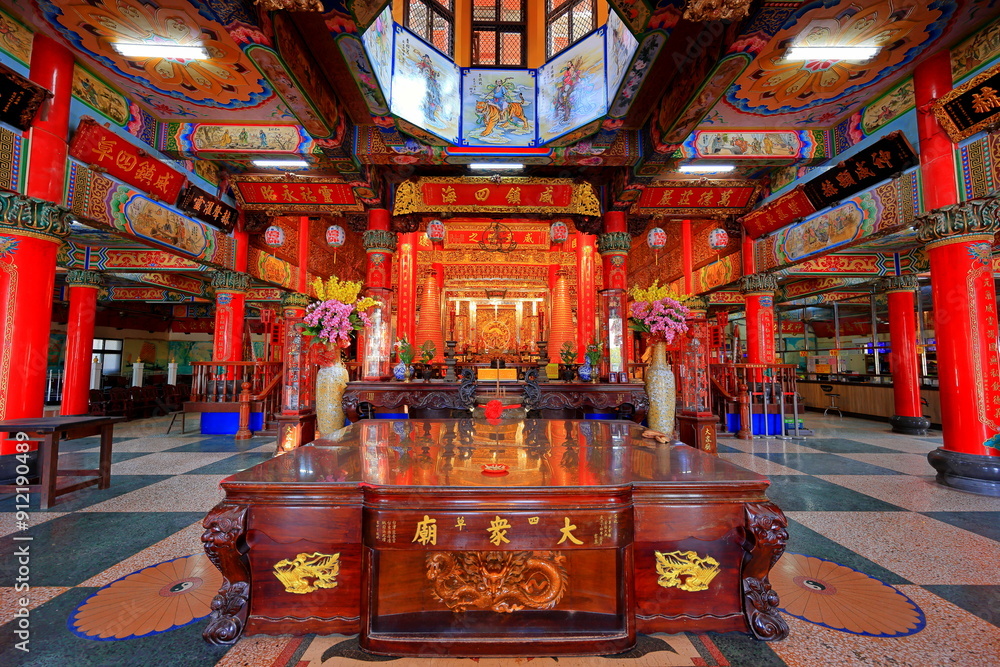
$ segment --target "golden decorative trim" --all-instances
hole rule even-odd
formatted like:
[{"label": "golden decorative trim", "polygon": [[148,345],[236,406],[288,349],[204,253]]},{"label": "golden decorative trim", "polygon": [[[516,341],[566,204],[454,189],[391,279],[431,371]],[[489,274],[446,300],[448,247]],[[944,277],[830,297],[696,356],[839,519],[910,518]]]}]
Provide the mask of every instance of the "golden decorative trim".
[{"label": "golden decorative trim", "polygon": [[311,554],[299,553],[293,560],[285,559],[277,562],[274,566],[274,574],[284,586],[286,593],[306,594],[322,588],[335,588],[337,584],[336,578],[339,574],[340,567],[339,558],[340,554],[329,555],[315,552]]},{"label": "golden decorative trim", "polygon": [[711,582],[720,571],[719,564],[712,556],[699,557],[695,551],[683,551],[677,550],[665,553],[658,551],[654,552],[656,559],[656,571],[659,575],[658,585],[665,588],[675,587],[685,591],[694,592],[707,590]]},{"label": "golden decorative trim", "polygon": [[958,127],[944,108],[946,104],[974,89],[1000,72],[1000,65],[997,65],[976,76],[972,79],[948,92],[933,102],[931,109],[941,126],[952,141],[957,143],[980,132],[992,130],[1000,124],[1000,112],[963,130]]}]

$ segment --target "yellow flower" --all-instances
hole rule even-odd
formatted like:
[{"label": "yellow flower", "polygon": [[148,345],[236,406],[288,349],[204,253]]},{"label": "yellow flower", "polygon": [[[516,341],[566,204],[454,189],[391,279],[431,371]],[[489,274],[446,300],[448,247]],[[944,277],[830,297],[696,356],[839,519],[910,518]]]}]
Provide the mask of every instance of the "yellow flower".
[{"label": "yellow flower", "polygon": [[314,287],[318,297],[321,300],[337,300],[347,304],[354,304],[357,300],[363,284],[359,281],[341,281],[335,276],[330,276],[324,285],[322,279],[318,278],[314,281]]},{"label": "yellow flower", "polygon": [[680,302],[685,298],[673,292],[668,285],[664,285],[660,286],[658,280],[655,280],[647,289],[641,289],[635,286],[628,291],[634,301],[640,301],[651,302],[660,300],[666,298],[671,298]]},{"label": "yellow flower", "polygon": [[355,305],[355,309],[360,312],[366,311],[368,309],[379,304],[378,300],[371,297],[364,297],[359,299]]}]

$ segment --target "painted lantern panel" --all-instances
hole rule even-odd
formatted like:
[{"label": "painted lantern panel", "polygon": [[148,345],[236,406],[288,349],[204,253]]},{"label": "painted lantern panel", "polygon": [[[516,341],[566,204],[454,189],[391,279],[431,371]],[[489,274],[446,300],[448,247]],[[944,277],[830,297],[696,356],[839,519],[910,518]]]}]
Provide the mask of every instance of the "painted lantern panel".
[{"label": "painted lantern panel", "polygon": [[460,108],[459,69],[454,63],[418,38],[396,25],[395,60],[390,108],[393,113],[438,136],[453,143],[458,143],[459,137]]},{"label": "painted lantern panel", "polygon": [[563,135],[603,115],[607,109],[607,93],[604,66],[604,29],[600,29],[574,46],[560,53],[538,70],[538,94],[539,142],[545,143]]},{"label": "painted lantern panel", "polygon": [[514,146],[535,146],[535,118],[536,72],[532,70],[514,69],[467,69],[462,71],[462,144],[476,146],[501,145]]}]

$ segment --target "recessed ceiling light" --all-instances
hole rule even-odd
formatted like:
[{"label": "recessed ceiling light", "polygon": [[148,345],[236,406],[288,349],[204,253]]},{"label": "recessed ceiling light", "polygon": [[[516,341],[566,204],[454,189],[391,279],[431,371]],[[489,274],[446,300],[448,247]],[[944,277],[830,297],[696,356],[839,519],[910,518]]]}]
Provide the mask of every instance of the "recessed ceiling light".
[{"label": "recessed ceiling light", "polygon": [[309,163],[303,160],[275,159],[260,159],[252,161],[256,167],[268,168],[303,169],[308,167]]},{"label": "recessed ceiling light", "polygon": [[524,164],[514,163],[470,163],[468,168],[475,170],[520,170],[524,168]]},{"label": "recessed ceiling light", "polygon": [[881,47],[875,46],[856,45],[858,46],[791,46],[784,56],[784,61],[834,61],[865,62],[875,57],[879,51]]},{"label": "recessed ceiling light", "polygon": [[118,53],[127,58],[158,58],[176,60],[208,60],[210,57],[206,49],[201,44],[191,45],[148,43],[114,43],[113,46]]},{"label": "recessed ceiling light", "polygon": [[730,172],[735,169],[735,165],[682,165],[679,169],[680,172],[685,173],[713,173]]}]

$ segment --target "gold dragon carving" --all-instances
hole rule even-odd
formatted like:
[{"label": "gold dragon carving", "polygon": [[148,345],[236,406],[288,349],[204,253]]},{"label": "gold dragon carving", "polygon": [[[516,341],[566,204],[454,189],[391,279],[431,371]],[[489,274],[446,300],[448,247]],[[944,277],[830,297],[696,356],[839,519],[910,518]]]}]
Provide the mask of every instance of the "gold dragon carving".
[{"label": "gold dragon carving", "polygon": [[336,578],[339,574],[340,567],[339,558],[340,554],[329,555],[317,552],[310,554],[300,553],[293,559],[283,559],[274,565],[274,574],[284,586],[286,592],[298,594],[306,594],[322,588],[335,588],[337,584]]},{"label": "gold dragon carving", "polygon": [[456,612],[463,612],[472,609],[486,609],[501,613],[509,613],[525,609],[553,609],[561,600],[568,589],[568,575],[564,566],[566,557],[557,551],[482,551],[478,552],[432,552],[426,557],[427,577],[430,581],[433,596]]},{"label": "gold dragon carving", "polygon": [[656,559],[656,570],[659,575],[658,585],[665,588],[676,587],[685,591],[694,592],[707,590],[711,582],[719,572],[719,562],[709,556],[701,557],[694,551],[682,551],[678,550],[664,553],[659,551],[654,552]]}]

